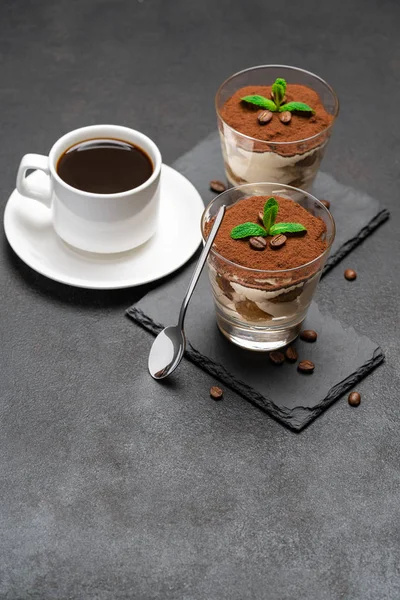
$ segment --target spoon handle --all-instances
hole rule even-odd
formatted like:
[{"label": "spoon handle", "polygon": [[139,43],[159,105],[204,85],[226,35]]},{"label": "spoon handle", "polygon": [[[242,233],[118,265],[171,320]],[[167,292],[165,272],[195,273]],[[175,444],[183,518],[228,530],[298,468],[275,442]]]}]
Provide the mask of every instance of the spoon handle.
[{"label": "spoon handle", "polygon": [[208,256],[215,238],[224,216],[226,207],[222,205],[218,212],[206,243],[200,256],[183,300],[179,315],[178,325],[182,328],[186,312],[189,302]]}]

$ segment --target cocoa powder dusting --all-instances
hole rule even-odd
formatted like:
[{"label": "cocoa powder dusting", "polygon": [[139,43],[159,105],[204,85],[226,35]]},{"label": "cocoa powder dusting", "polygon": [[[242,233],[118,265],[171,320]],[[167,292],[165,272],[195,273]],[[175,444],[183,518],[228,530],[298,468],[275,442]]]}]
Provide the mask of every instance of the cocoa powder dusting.
[{"label": "cocoa powder dusting", "polygon": [[[332,122],[334,117],[326,111],[317,92],[305,86],[296,84],[288,84],[286,92],[287,102],[295,101],[304,102],[315,110],[315,114],[311,116],[293,112],[290,123],[282,123],[280,119],[280,113],[273,113],[272,119],[265,125],[259,124],[258,115],[263,109],[240,100],[247,95],[261,95],[270,99],[272,86],[247,86],[239,89],[226,102],[220,110],[221,117],[229,126],[241,133],[259,140],[270,142],[293,142],[306,139],[323,132]],[[286,155],[291,155],[307,151],[321,144],[330,133],[326,133],[316,140],[294,146],[285,147],[275,146],[271,148],[276,152]],[[261,144],[254,150],[265,151],[265,146]]]},{"label": "cocoa powder dusting", "polygon": [[[275,196],[279,206],[276,222],[295,222],[303,224],[308,230],[304,235],[293,235],[287,234],[287,240],[284,246],[275,250],[269,247],[269,241],[273,236],[267,236],[267,246],[265,250],[256,252],[251,247],[247,239],[233,240],[230,235],[231,231],[235,226],[247,222],[259,223],[258,216],[268,198],[264,196],[253,196],[242,200],[227,208],[224,218],[217,235],[213,247],[221,256],[238,265],[256,270],[277,271],[298,267],[312,261],[323,253],[327,247],[327,243],[324,239],[326,231],[326,226],[323,220],[314,216],[296,202],[279,196]],[[260,280],[260,273],[243,272],[240,268],[220,260],[214,255],[213,260],[219,273],[232,280],[237,280],[246,277],[247,283],[251,285]],[[314,264],[308,268],[291,273],[292,282],[307,278],[319,269],[319,264]],[[208,236],[213,220],[205,225],[205,234]],[[288,277],[288,273],[282,273],[279,277],[284,280]]]}]

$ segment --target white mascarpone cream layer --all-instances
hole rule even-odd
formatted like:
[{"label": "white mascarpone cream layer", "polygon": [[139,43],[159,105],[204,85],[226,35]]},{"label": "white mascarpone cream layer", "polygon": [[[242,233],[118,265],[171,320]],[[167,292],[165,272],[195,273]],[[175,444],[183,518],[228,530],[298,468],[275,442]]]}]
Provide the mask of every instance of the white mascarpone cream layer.
[{"label": "white mascarpone cream layer", "polygon": [[[297,177],[292,168],[299,162],[320,151],[322,146],[319,146],[305,153],[292,156],[285,156],[272,152],[254,152],[252,148],[253,143],[251,141],[248,149],[237,146],[235,139],[232,135],[226,135],[220,131],[224,159],[235,177],[248,182],[261,182],[265,181],[278,182],[282,184],[287,184]],[[301,176],[305,182],[313,178],[320,162],[316,159],[315,163],[309,166],[301,165]]]},{"label": "white mascarpone cream layer", "polygon": [[[209,264],[210,274],[210,278],[213,290],[219,302],[226,308],[234,312],[238,319],[243,319],[244,317],[238,313],[235,307],[235,303],[248,300],[255,303],[261,310],[278,319],[281,319],[286,317],[291,318],[298,312],[304,310],[310,303],[318,280],[319,279],[315,276],[304,284],[302,283],[274,291],[267,291],[251,288],[235,282],[230,281],[232,299],[228,298],[221,289],[216,280],[217,271]],[[271,302],[271,299],[294,290],[302,287],[305,289],[293,300],[289,302]],[[268,283],[273,284],[274,280],[269,278]]]}]

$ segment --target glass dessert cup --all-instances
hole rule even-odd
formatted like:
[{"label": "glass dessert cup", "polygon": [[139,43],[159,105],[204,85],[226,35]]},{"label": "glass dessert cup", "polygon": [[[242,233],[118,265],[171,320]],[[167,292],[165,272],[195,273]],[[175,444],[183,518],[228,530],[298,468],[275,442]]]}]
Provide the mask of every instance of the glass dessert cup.
[{"label": "glass dessert cup", "polygon": [[[339,111],[339,101],[333,89],[323,80],[310,72],[294,67],[279,65],[264,65],[247,69],[233,75],[222,84],[216,95],[215,103],[226,176],[232,186],[261,181],[274,181],[309,190],[317,173],[330,137],[333,125]],[[297,84],[309,87],[318,94],[327,113],[333,116],[330,124],[319,133],[310,137],[293,141],[263,141],[247,135],[238,131],[225,122],[221,115],[221,110],[225,103],[240,88],[250,86],[271,85],[277,78],[284,78],[288,84]]]},{"label": "glass dessert cup", "polygon": [[324,236],[327,246],[324,252],[308,263],[284,270],[257,270],[240,265],[225,258],[217,252],[214,245],[208,257],[208,271],[215,303],[217,324],[222,333],[232,342],[244,348],[257,351],[271,351],[287,345],[297,337],[313,297],[335,236],[335,223],[330,213],[322,203],[310,194],[294,187],[272,183],[257,183],[244,185],[230,189],[216,197],[207,207],[202,217],[202,236],[206,239],[205,227],[208,222],[214,219],[221,205],[226,205],[228,209],[239,201],[252,196],[279,196],[295,201],[314,216],[322,219],[326,227]]}]

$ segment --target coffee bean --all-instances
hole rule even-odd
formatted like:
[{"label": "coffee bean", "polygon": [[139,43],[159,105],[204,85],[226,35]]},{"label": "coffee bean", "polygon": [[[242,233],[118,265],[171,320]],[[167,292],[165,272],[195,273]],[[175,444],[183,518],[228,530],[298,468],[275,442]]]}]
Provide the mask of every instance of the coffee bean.
[{"label": "coffee bean", "polygon": [[257,119],[258,117],[258,120],[259,124],[264,125],[271,121],[273,114],[271,111],[265,110],[259,113]]},{"label": "coffee bean", "polygon": [[324,199],[320,199],[320,201],[329,211],[330,207],[330,203],[329,201]]},{"label": "coffee bean", "polygon": [[284,363],[285,357],[283,353],[279,351],[273,351],[269,353],[269,357],[271,361],[272,362],[277,365],[280,365]]},{"label": "coffee bean", "polygon": [[352,406],[357,406],[360,404],[361,400],[361,395],[357,392],[353,392],[349,394],[348,399],[348,403]]},{"label": "coffee bean", "polygon": [[280,118],[280,119],[282,123],[287,124],[291,121],[292,115],[290,111],[285,111],[281,113]]},{"label": "coffee bean", "polygon": [[221,181],[217,180],[212,180],[209,185],[211,190],[214,192],[219,194],[223,192],[227,189],[225,184]]},{"label": "coffee bean", "polygon": [[344,273],[345,278],[350,281],[355,280],[357,277],[357,273],[352,269],[346,269]]},{"label": "coffee bean", "polygon": [[256,236],[258,237],[252,237],[249,239],[249,243],[252,249],[255,250],[263,250],[265,249],[267,244],[265,239],[261,236]]},{"label": "coffee bean", "polygon": [[304,341],[309,342],[311,343],[316,341],[318,336],[317,337],[317,333],[313,330],[302,330],[300,334],[300,338]]},{"label": "coffee bean", "polygon": [[314,371],[315,365],[311,361],[307,360],[302,360],[298,365],[298,371],[299,371],[306,374],[310,374]]},{"label": "coffee bean", "polygon": [[210,395],[214,400],[218,400],[222,398],[223,394],[223,390],[217,386],[212,386],[210,389]]},{"label": "coffee bean", "polygon": [[287,240],[286,236],[282,234],[278,234],[273,237],[272,238],[269,242],[270,247],[274,249],[276,249],[280,248],[285,244]]},{"label": "coffee bean", "polygon": [[289,346],[286,350],[285,353],[286,359],[290,362],[296,362],[298,358],[298,354],[296,350],[293,346]]},{"label": "coffee bean", "polygon": [[263,221],[263,216],[264,216],[263,212],[260,211],[258,215],[258,217],[261,223],[264,224]]}]

